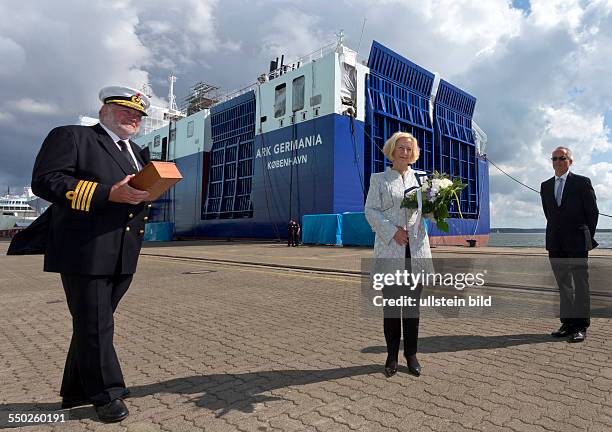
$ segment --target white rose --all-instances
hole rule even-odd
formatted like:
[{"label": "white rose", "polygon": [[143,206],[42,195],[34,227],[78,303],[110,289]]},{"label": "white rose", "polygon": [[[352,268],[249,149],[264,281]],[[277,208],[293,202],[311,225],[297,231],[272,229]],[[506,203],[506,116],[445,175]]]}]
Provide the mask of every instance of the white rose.
[{"label": "white rose", "polygon": [[433,187],[434,187],[438,190],[443,187],[442,179],[434,179],[433,182]]},{"label": "white rose", "polygon": [[440,186],[441,188],[445,188],[450,186],[452,185],[452,181],[448,179],[442,179],[440,182]]}]

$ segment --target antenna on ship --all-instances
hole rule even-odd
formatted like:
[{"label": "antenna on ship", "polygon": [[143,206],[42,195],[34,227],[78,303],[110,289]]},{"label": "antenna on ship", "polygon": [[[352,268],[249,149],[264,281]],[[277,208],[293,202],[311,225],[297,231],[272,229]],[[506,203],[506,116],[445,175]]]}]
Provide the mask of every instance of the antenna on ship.
[{"label": "antenna on ship", "polygon": [[146,95],[147,97],[151,98],[153,94],[153,91],[151,86],[149,82],[147,81],[145,81],[142,86],[141,89],[142,93]]},{"label": "antenna on ship", "polygon": [[361,32],[359,43],[357,47],[357,51],[355,52],[359,53],[360,52],[360,48],[363,37],[366,24],[367,19],[364,16]]},{"label": "antenna on ship", "polygon": [[343,29],[339,29],[341,30],[338,33],[334,33],[337,39],[337,44],[336,51],[338,52],[342,52],[344,36],[344,32]]},{"label": "antenna on ship", "polygon": [[178,108],[176,102],[176,98],[174,94],[174,84],[177,80],[176,76],[172,75],[168,75],[169,87],[168,99],[169,103],[169,110],[172,112],[178,111]]}]

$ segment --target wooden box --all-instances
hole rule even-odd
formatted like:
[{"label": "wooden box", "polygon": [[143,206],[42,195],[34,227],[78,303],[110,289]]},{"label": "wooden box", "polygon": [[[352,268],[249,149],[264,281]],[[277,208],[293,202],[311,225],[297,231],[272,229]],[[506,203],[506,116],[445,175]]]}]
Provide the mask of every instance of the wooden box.
[{"label": "wooden box", "polygon": [[171,162],[167,162],[151,161],[134,177],[130,180],[129,185],[137,189],[149,192],[150,196],[148,200],[153,201],[159,198],[165,192],[183,178],[175,164]]}]

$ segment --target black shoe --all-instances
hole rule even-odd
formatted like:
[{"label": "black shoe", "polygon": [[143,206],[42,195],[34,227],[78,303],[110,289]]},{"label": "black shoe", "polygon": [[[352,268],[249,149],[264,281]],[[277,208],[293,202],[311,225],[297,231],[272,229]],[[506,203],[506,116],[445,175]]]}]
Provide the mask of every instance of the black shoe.
[{"label": "black shoe", "polygon": [[389,378],[393,376],[397,373],[397,361],[388,361],[385,365],[384,371],[385,377]]},{"label": "black shoe", "polygon": [[119,422],[126,418],[129,414],[127,407],[121,399],[115,399],[109,403],[99,406],[95,406],[95,409],[98,415],[100,421],[107,423]]},{"label": "black shoe", "polygon": [[63,398],[61,404],[61,408],[64,409],[70,409],[76,407],[92,404],[91,403],[88,399],[69,399]]},{"label": "black shoe", "polygon": [[573,328],[565,324],[563,324],[559,329],[551,333],[551,336],[557,338],[567,337],[573,334],[575,331]]},{"label": "black shoe", "polygon": [[576,330],[573,334],[572,333],[568,339],[569,344],[570,343],[577,343],[585,341],[586,337],[586,330]]},{"label": "black shoe", "polygon": [[410,374],[415,376],[418,377],[421,375],[421,366],[418,361],[416,355],[412,355],[407,358],[407,362],[408,368]]},{"label": "black shoe", "polygon": [[122,397],[121,395],[121,399],[126,399],[130,397],[131,397],[131,393],[130,389],[126,388],[125,388]]}]

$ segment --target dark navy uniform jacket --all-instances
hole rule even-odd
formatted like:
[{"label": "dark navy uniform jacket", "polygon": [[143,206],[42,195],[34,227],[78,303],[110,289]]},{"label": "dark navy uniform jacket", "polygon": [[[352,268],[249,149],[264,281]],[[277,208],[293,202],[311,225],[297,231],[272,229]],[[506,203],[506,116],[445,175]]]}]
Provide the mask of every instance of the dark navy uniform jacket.
[{"label": "dark navy uniform jacket", "polygon": [[586,252],[598,246],[594,238],[599,215],[595,193],[589,178],[569,172],[563,190],[560,207],[556,202],[554,192],[555,176],[542,183],[540,191],[543,209],[547,220],[546,231],[546,250],[551,251]]},{"label": "dark navy uniform jacket", "polygon": [[[69,274],[96,275],[131,274],[135,272],[150,206],[147,202],[137,205],[108,202],[111,186],[135,171],[110,137],[99,124],[91,127],[79,126],[64,126],[53,129],[44,141],[35,163],[32,178],[32,189],[35,194],[53,204],[48,212],[49,224],[45,248],[44,271]],[[133,153],[142,167],[149,162],[148,149],[142,150],[130,141]]]}]

